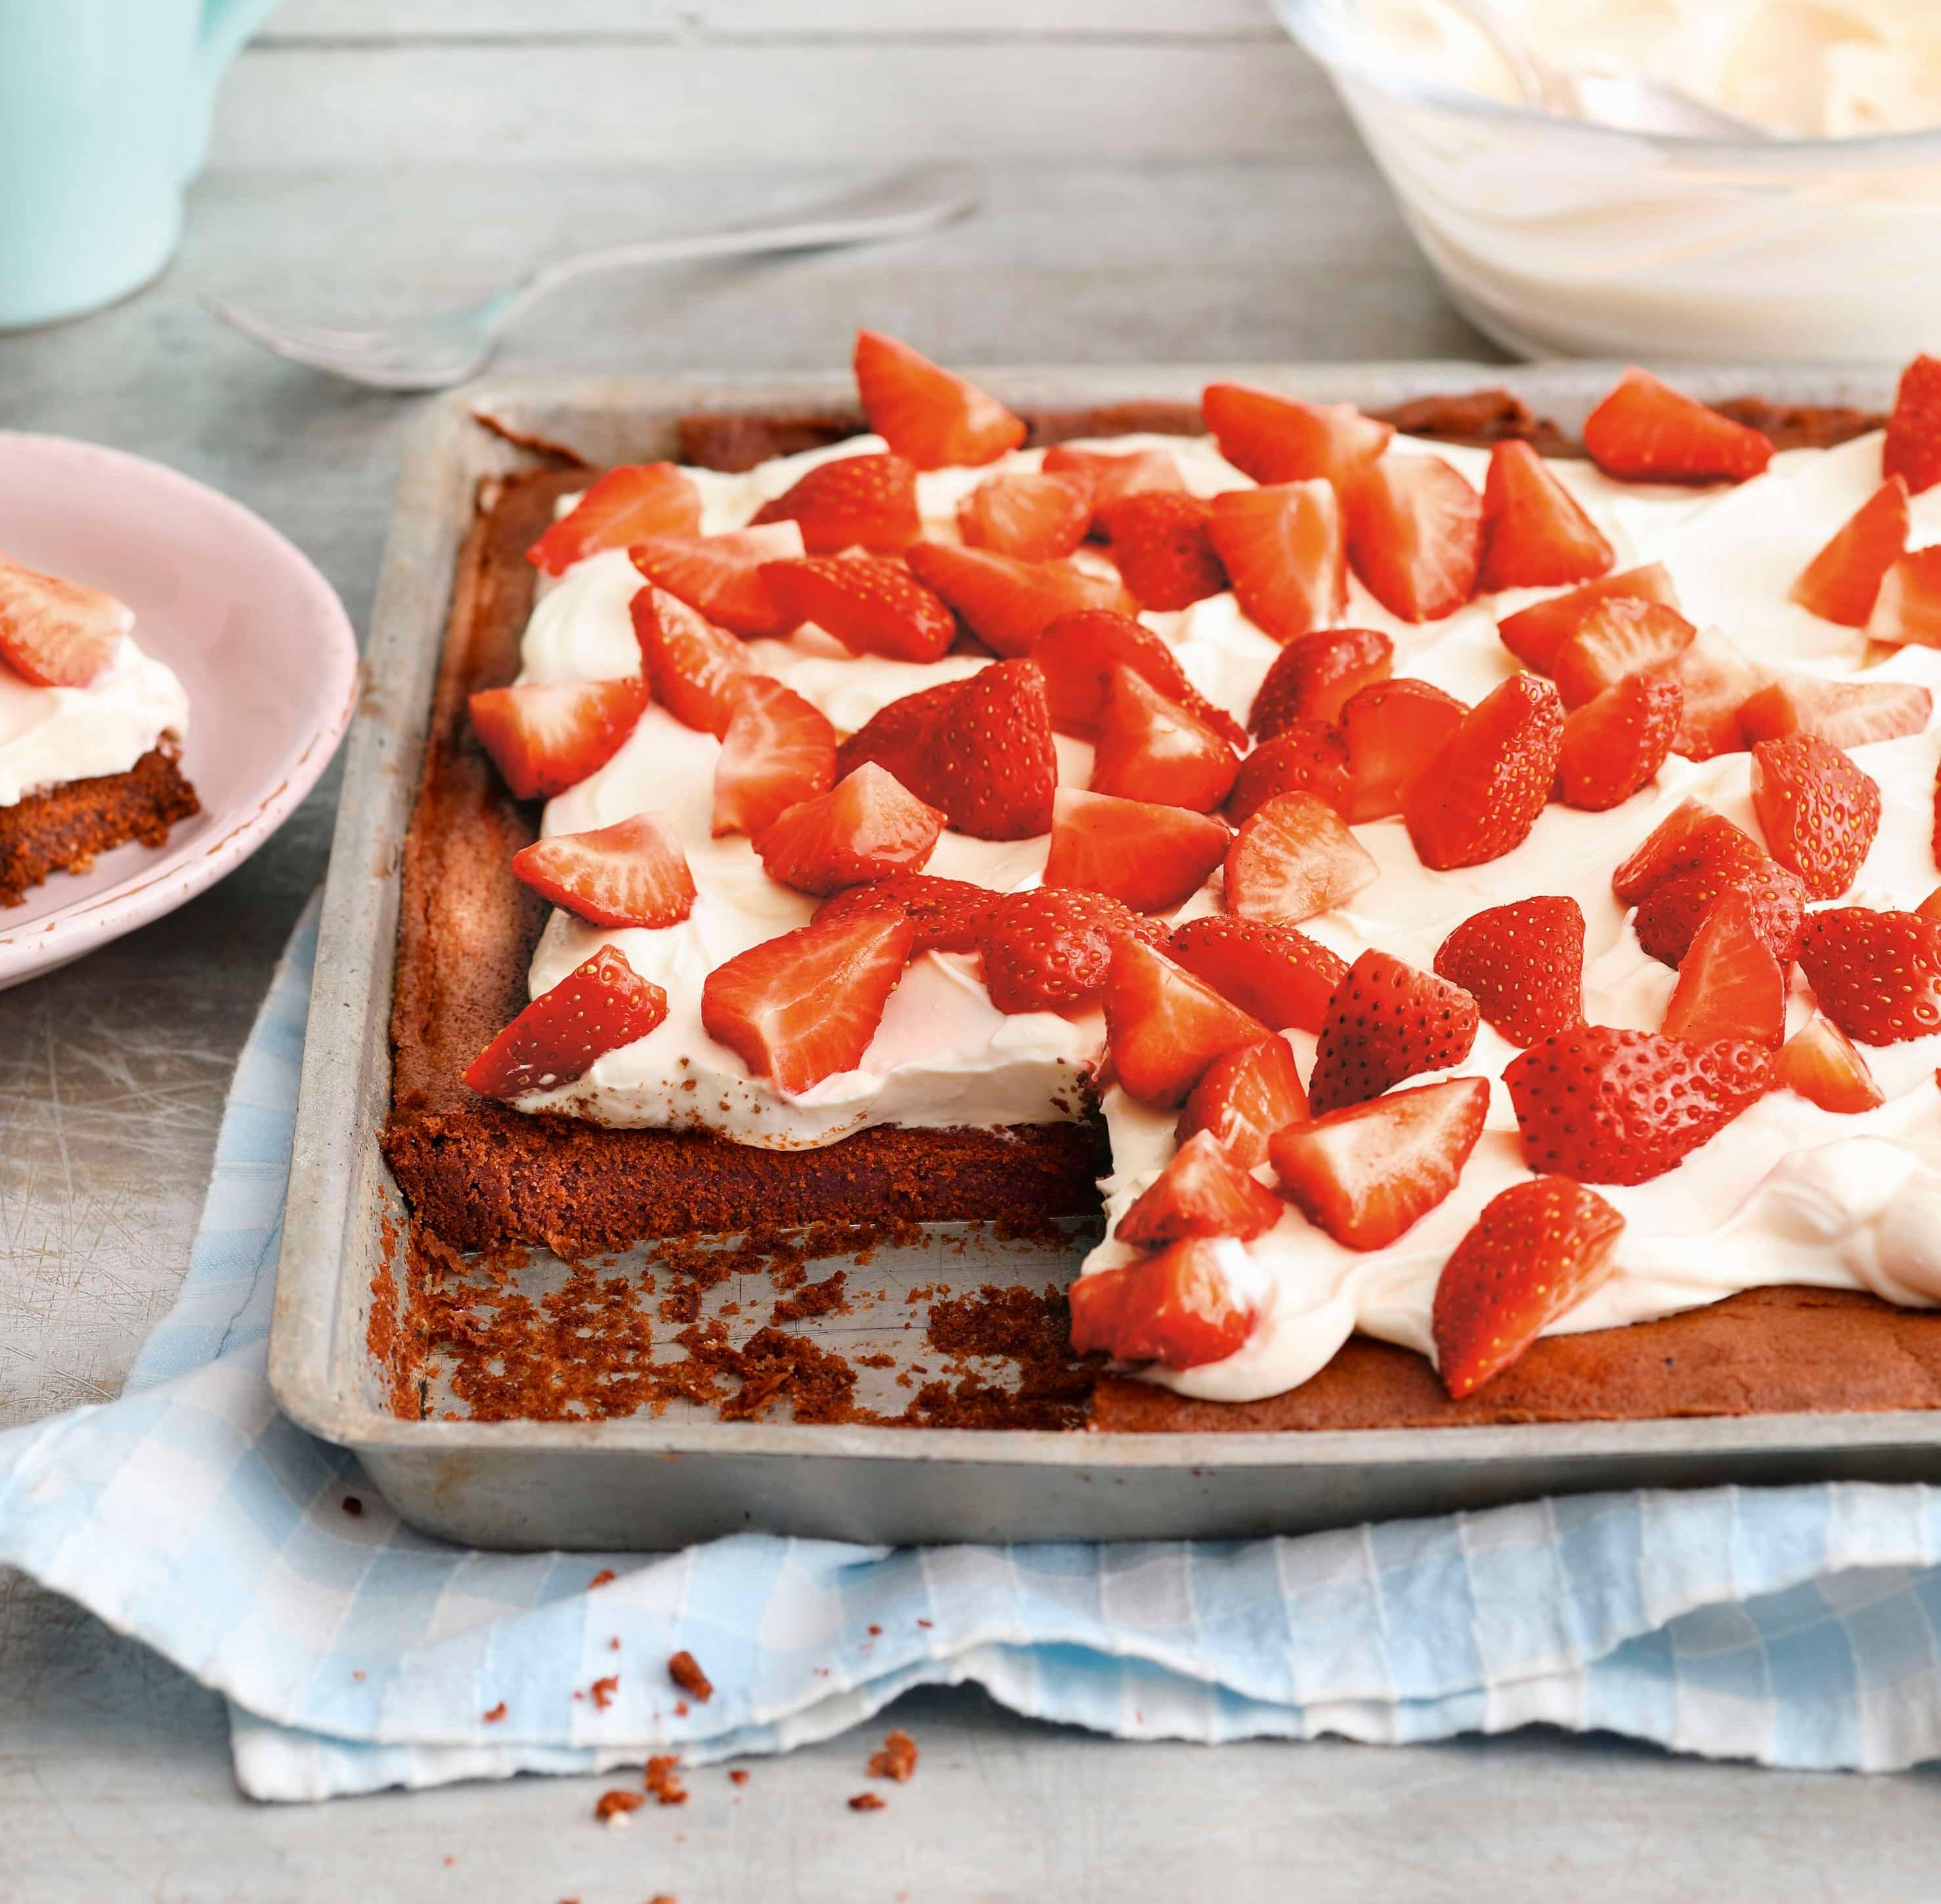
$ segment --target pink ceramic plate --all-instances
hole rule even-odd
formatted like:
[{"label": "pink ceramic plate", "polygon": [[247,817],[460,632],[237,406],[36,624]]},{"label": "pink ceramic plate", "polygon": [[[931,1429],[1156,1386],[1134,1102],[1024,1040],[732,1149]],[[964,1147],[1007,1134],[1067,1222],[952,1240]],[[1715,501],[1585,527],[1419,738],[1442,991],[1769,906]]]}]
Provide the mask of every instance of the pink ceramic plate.
[{"label": "pink ceramic plate", "polygon": [[182,764],[201,799],[202,812],[176,827],[160,851],[130,844],[102,856],[86,876],[56,875],[17,907],[0,909],[0,988],[38,976],[176,908],[222,878],[260,847],[297,806],[326,767],[352,714],[359,671],[353,632],[338,597],[307,558],[257,516],[223,495],[170,469],[121,451],[62,439],[0,431],[0,550],[31,566],[105,588],[134,608],[138,640],[175,670],[188,694],[191,721]]}]

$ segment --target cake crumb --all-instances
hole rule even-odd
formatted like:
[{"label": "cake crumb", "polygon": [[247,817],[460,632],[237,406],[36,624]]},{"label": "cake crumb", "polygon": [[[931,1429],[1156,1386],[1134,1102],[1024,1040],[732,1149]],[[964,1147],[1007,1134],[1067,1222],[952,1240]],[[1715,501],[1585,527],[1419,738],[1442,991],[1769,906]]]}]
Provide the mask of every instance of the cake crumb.
[{"label": "cake crumb", "polygon": [[616,1697],[619,1679],[616,1673],[596,1679],[589,1689],[590,1695],[597,1710],[605,1711]]},{"label": "cake crumb", "polygon": [[676,1771],[680,1762],[678,1754],[650,1756],[644,1769],[644,1787],[662,1805],[677,1805],[686,1803],[689,1795]]},{"label": "cake crumb", "polygon": [[848,1808],[860,1812],[872,1811],[885,1808],[887,1802],[879,1796],[872,1792],[865,1792],[851,1797],[848,1801]]},{"label": "cake crumb", "polygon": [[347,1494],[342,1498],[340,1504],[343,1513],[353,1517],[360,1517],[363,1511],[363,1503],[359,1497]]},{"label": "cake crumb", "polygon": [[892,1728],[886,1736],[882,1747],[871,1756],[867,1768],[869,1775],[905,1783],[914,1775],[919,1751],[912,1737],[900,1728]]},{"label": "cake crumb", "polygon": [[747,1769],[741,1768],[735,1768],[729,1770],[727,1775],[730,1782],[737,1786],[744,1785],[747,1782],[750,1774]]},{"label": "cake crumb", "polygon": [[596,1802],[595,1814],[596,1820],[605,1824],[622,1826],[630,1823],[628,1814],[645,1805],[645,1794],[617,1788],[603,1793]]},{"label": "cake crumb", "polygon": [[495,1724],[503,1721],[507,1715],[506,1703],[502,1700],[482,1713],[482,1722],[488,1724]]},{"label": "cake crumb", "polygon": [[676,1685],[699,1703],[705,1704],[711,1700],[714,1689],[711,1682],[691,1652],[683,1649],[672,1654],[666,1664],[669,1677]]},{"label": "cake crumb", "polygon": [[588,1582],[588,1590],[597,1589],[613,1582],[617,1577],[613,1569],[603,1568],[595,1573]]}]

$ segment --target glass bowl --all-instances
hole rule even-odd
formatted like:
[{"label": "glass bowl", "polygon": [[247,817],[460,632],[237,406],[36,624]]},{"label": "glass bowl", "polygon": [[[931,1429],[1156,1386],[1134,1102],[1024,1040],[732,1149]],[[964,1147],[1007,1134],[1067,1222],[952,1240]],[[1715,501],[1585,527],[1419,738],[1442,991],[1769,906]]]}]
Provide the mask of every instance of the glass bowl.
[{"label": "glass bowl", "polygon": [[1941,130],[1851,139],[1730,140],[1645,135],[1562,118],[1437,83],[1392,61],[1356,23],[1356,0],[1273,0],[1283,25],[1326,71],[1450,297],[1477,326],[1516,355],[1752,362],[1904,360],[1923,347],[1941,349]]}]

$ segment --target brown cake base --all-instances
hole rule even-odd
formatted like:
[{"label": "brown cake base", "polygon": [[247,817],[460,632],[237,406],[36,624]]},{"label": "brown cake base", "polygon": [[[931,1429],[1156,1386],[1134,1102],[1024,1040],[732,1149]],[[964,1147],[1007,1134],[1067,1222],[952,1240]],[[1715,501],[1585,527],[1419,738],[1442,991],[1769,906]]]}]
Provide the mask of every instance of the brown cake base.
[{"label": "brown cake base", "polygon": [[164,745],[145,753],[128,772],[72,782],[37,792],[0,811],[0,906],[20,904],[28,891],[57,872],[85,873],[99,854],[133,841],[154,848],[164,844],[172,825],[200,811],[196,793],[180,771],[173,747]]}]

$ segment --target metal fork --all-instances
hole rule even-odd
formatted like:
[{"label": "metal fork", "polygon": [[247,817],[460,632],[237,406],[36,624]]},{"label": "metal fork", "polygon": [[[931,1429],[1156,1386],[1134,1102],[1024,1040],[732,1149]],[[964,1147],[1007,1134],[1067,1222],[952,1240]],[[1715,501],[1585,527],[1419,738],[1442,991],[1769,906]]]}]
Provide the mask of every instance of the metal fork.
[{"label": "metal fork", "polygon": [[946,163],[906,170],[780,219],[727,226],[595,249],[546,265],[477,304],[380,329],[334,329],[270,319],[212,295],[204,300],[214,314],[240,334],[281,356],[363,384],[406,391],[442,388],[463,381],[484,368],[507,325],[570,280],[615,269],[870,242],[916,234],[968,214],[980,204],[981,188],[973,168]]}]

